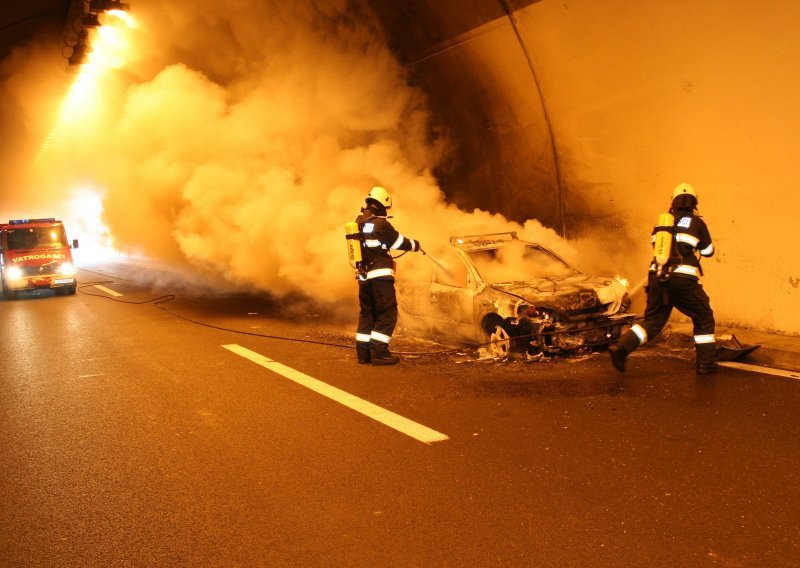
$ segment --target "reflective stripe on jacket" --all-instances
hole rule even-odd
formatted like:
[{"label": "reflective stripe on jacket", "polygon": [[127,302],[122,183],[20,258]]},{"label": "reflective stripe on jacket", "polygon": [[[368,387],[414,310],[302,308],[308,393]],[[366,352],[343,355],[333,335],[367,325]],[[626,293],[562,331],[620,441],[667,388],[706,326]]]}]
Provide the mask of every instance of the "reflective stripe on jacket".
[{"label": "reflective stripe on jacket", "polygon": [[388,252],[392,250],[413,251],[419,250],[419,244],[415,240],[407,238],[397,232],[385,216],[378,216],[367,206],[356,220],[363,238],[362,257],[362,270],[358,277],[362,280],[367,280],[375,278],[394,278],[394,261]]}]

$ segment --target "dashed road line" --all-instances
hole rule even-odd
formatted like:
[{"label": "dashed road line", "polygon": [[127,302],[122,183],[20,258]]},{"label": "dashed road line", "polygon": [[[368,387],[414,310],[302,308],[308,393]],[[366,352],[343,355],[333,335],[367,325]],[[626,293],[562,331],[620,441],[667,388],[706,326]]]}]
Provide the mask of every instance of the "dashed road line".
[{"label": "dashed road line", "polygon": [[736,362],[719,362],[718,364],[721,366],[748,371],[778,376],[795,379],[800,379],[800,372],[773,368],[769,367]]},{"label": "dashed road line", "polygon": [[112,296],[117,297],[123,296],[124,295],[120,293],[101,285],[95,283],[94,287],[101,291],[106,293]]},{"label": "dashed road line", "polygon": [[396,430],[426,444],[448,440],[448,436],[390,411],[298,371],[260,354],[236,344],[229,344],[222,347],[288,379]]}]

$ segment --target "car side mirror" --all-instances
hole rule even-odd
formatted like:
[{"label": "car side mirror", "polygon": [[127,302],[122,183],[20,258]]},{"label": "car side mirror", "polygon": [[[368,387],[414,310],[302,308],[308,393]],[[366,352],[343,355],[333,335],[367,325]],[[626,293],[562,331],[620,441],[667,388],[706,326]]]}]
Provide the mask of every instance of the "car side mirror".
[{"label": "car side mirror", "polygon": [[79,247],[79,243],[78,239],[73,239],[72,243],[71,248],[76,249]]}]

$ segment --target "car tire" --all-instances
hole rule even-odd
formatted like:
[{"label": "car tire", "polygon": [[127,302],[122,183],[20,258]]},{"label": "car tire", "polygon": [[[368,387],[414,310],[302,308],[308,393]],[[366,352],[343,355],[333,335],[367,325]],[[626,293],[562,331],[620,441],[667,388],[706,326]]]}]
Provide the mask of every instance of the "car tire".
[{"label": "car tire", "polygon": [[482,343],[491,355],[498,358],[506,358],[510,353],[512,346],[512,337],[507,325],[499,315],[492,313],[487,316],[483,321],[481,326],[482,332]]},{"label": "car tire", "polygon": [[489,334],[489,350],[495,357],[502,358],[507,358],[511,350],[511,336],[507,330],[501,325],[496,325],[494,331]]}]

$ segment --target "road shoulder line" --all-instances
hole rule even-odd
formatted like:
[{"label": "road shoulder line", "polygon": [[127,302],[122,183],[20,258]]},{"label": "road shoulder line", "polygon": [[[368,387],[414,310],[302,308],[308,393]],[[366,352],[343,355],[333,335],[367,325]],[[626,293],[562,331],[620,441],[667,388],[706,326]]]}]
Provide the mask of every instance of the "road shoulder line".
[{"label": "road shoulder line", "polygon": [[773,375],[778,376],[795,379],[800,379],[800,372],[796,371],[792,371],[757,365],[735,362],[719,362],[718,364],[722,366],[747,371]]}]

